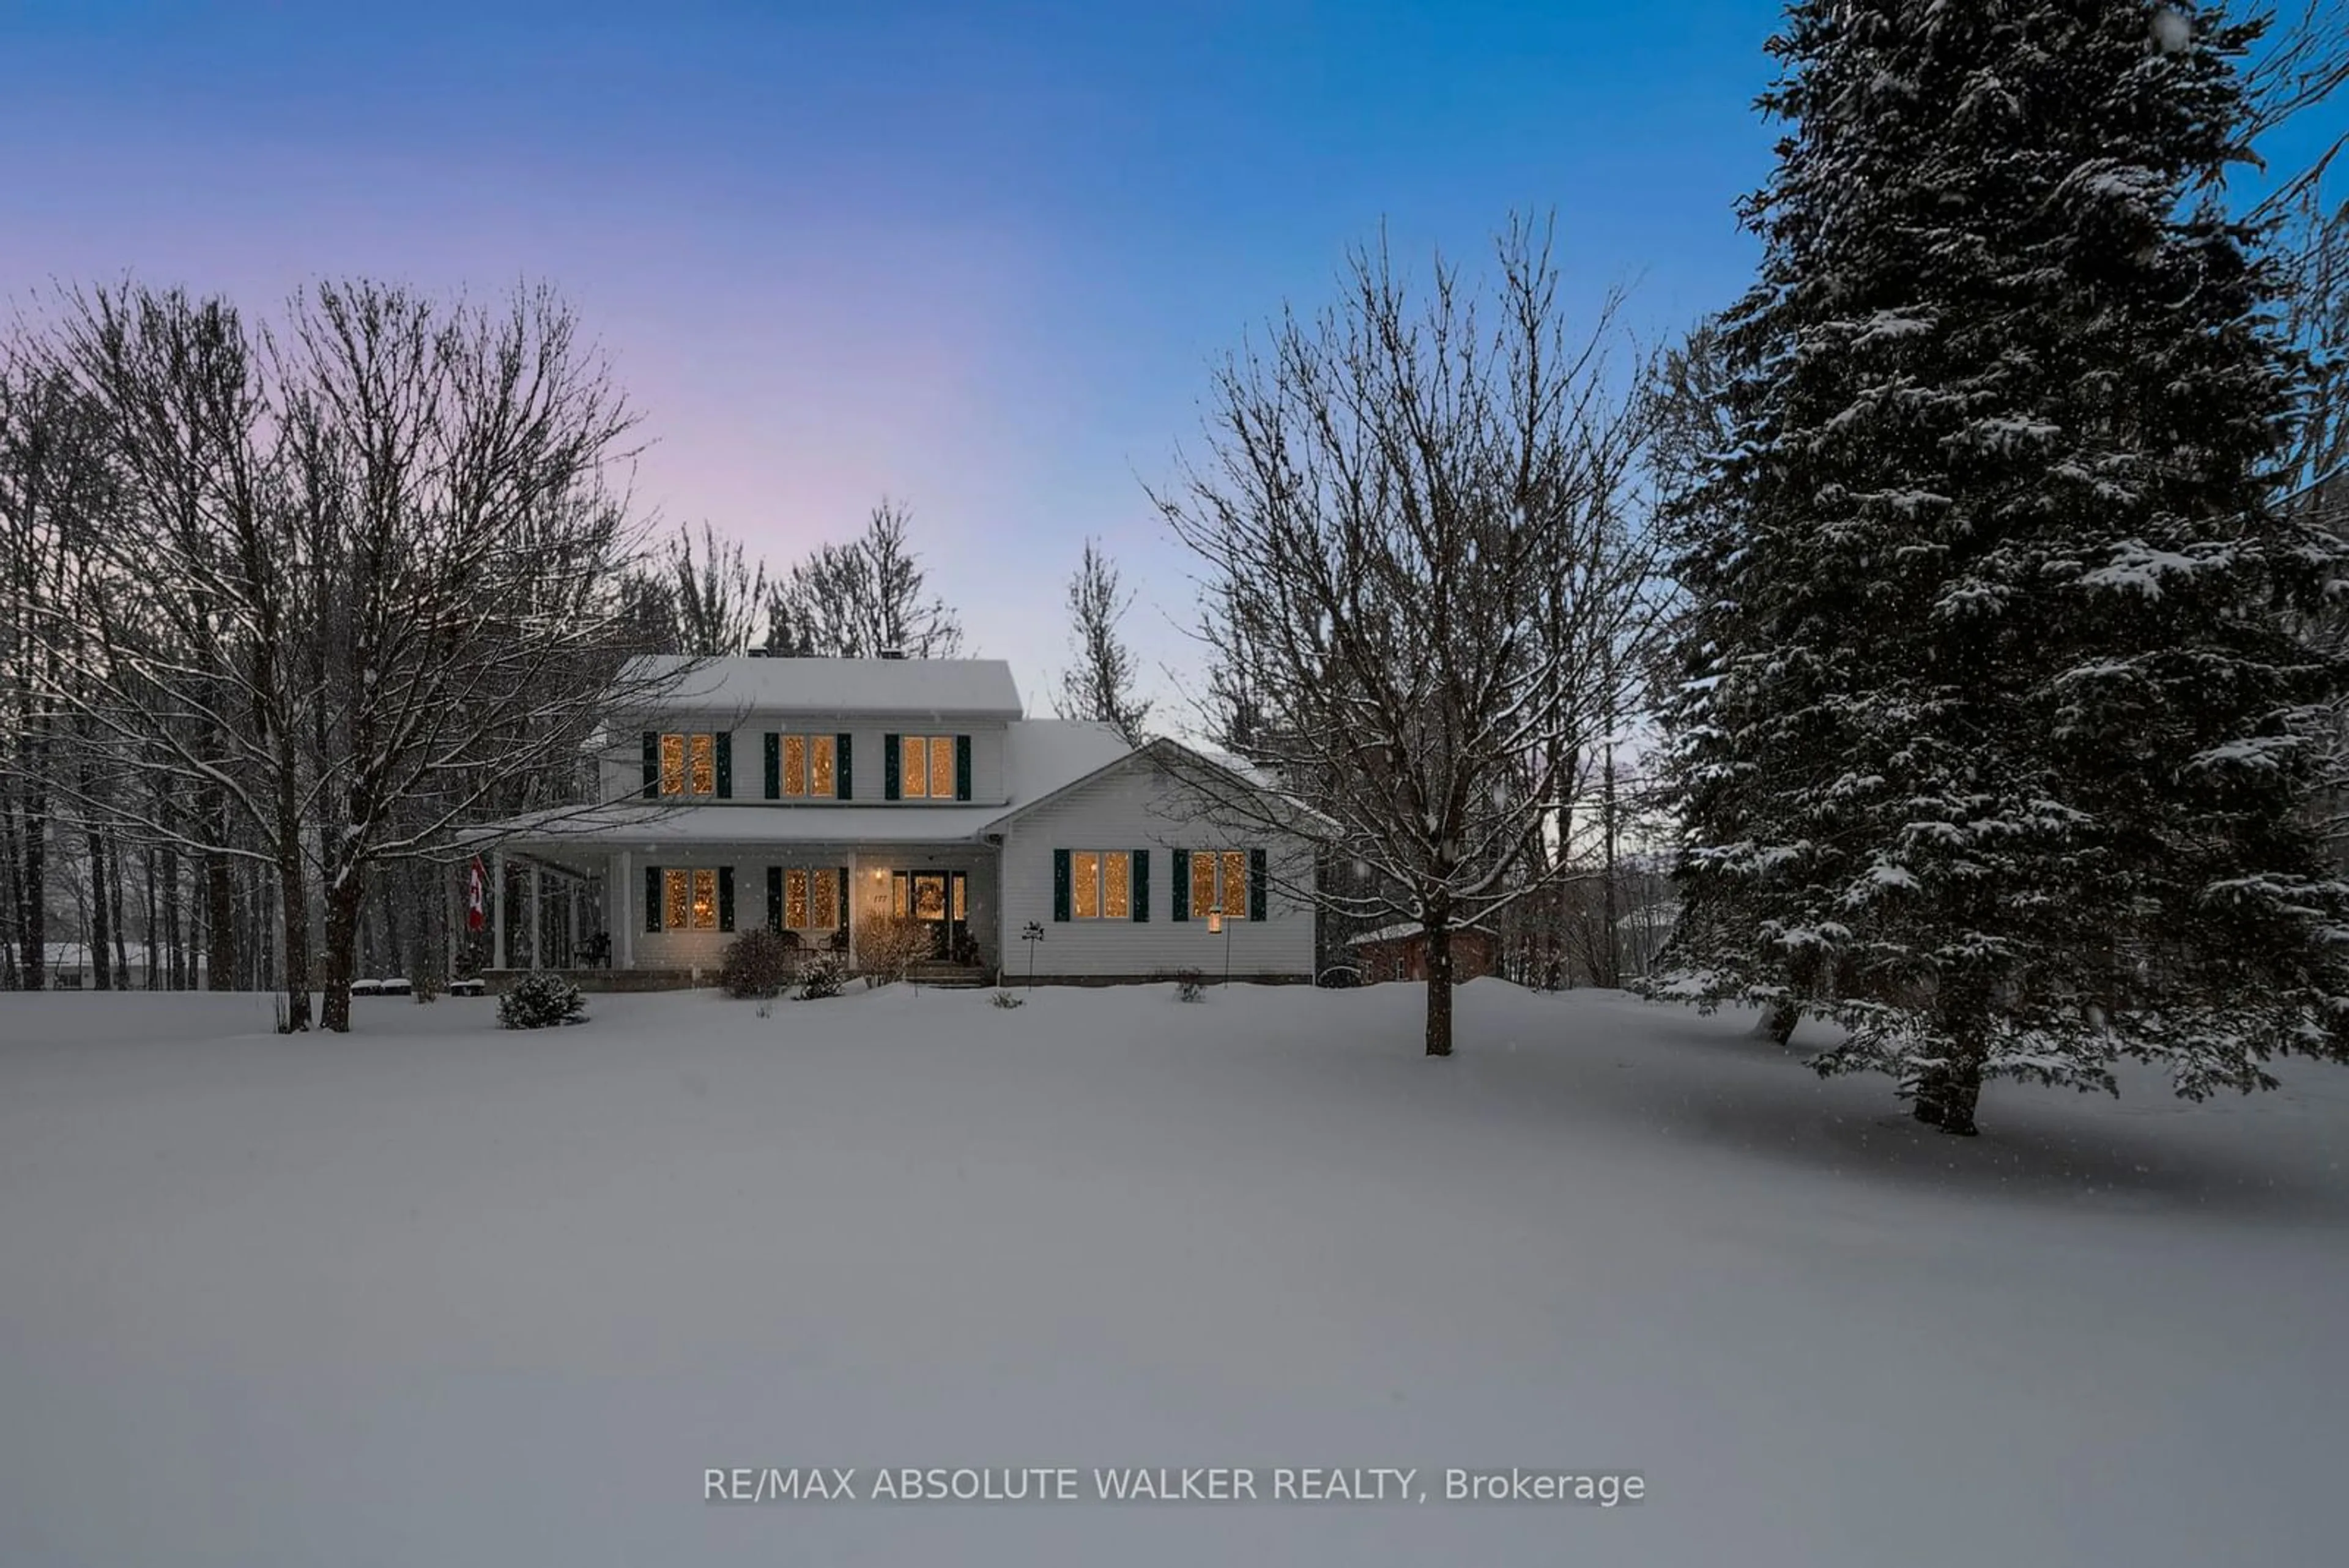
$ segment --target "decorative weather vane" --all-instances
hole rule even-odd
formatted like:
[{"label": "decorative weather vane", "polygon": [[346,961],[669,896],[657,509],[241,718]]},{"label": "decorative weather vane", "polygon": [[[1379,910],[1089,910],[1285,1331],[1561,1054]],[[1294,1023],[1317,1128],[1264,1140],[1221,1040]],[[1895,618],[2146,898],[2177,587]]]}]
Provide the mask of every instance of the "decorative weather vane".
[{"label": "decorative weather vane", "polygon": [[1037,949],[1034,945],[1045,940],[1045,929],[1040,921],[1031,920],[1027,922],[1021,935],[1021,940],[1030,944],[1030,990],[1033,987],[1035,961]]}]

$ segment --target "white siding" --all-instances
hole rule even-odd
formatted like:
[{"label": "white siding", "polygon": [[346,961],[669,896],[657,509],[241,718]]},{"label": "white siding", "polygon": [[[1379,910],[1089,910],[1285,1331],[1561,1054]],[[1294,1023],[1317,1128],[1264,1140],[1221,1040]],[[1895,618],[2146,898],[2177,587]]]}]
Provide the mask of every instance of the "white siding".
[{"label": "white siding", "polygon": [[[1117,768],[1019,817],[1009,826],[1001,849],[1005,971],[1013,981],[1029,972],[1030,954],[1019,936],[1028,920],[1039,921],[1047,934],[1032,957],[1038,976],[1145,978],[1188,967],[1217,979],[1226,970],[1226,937],[1208,935],[1205,919],[1172,921],[1173,848],[1268,849],[1273,886],[1268,889],[1268,919],[1233,921],[1228,940],[1230,972],[1235,976],[1309,977],[1315,962],[1314,916],[1309,907],[1284,896],[1277,885],[1283,878],[1309,884],[1310,849],[1296,840],[1255,845],[1220,841],[1213,832],[1188,827],[1165,808],[1172,783],[1154,768],[1140,762]],[[1148,849],[1149,917],[1146,920],[1054,920],[1053,851]]]}]

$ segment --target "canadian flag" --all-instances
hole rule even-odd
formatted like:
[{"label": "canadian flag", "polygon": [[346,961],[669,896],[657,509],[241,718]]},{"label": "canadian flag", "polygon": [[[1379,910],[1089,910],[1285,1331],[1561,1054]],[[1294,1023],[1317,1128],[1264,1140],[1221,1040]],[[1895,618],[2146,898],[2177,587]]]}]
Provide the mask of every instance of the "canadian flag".
[{"label": "canadian flag", "polygon": [[467,880],[467,924],[470,930],[478,931],[484,927],[486,920],[486,895],[484,867],[478,856],[470,864]]}]

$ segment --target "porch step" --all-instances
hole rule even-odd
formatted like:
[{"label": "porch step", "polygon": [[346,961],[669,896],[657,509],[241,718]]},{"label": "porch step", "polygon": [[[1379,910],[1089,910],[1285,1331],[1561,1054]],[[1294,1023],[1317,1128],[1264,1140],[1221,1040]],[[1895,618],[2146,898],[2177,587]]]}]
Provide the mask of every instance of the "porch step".
[{"label": "porch step", "polygon": [[957,964],[937,961],[925,961],[909,965],[905,976],[910,982],[939,988],[975,988],[988,984],[988,972],[983,966]]}]

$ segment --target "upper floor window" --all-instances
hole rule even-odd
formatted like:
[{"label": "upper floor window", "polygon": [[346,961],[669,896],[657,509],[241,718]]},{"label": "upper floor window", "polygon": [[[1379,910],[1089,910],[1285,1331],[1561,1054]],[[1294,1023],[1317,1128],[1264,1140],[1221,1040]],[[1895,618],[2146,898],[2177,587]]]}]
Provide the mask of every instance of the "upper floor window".
[{"label": "upper floor window", "polygon": [[666,796],[713,796],[726,794],[728,767],[726,735],[705,732],[673,733],[647,734],[646,794]]},{"label": "upper floor window", "polygon": [[890,800],[972,800],[972,737],[968,734],[901,734],[894,732],[885,735],[884,798]]},{"label": "upper floor window", "polygon": [[905,735],[900,738],[900,791],[902,798],[955,798],[956,790],[956,741],[952,735]]},{"label": "upper floor window", "polygon": [[781,798],[835,798],[841,794],[838,739],[833,734],[783,734],[769,738],[775,749],[775,788],[771,793]]}]

